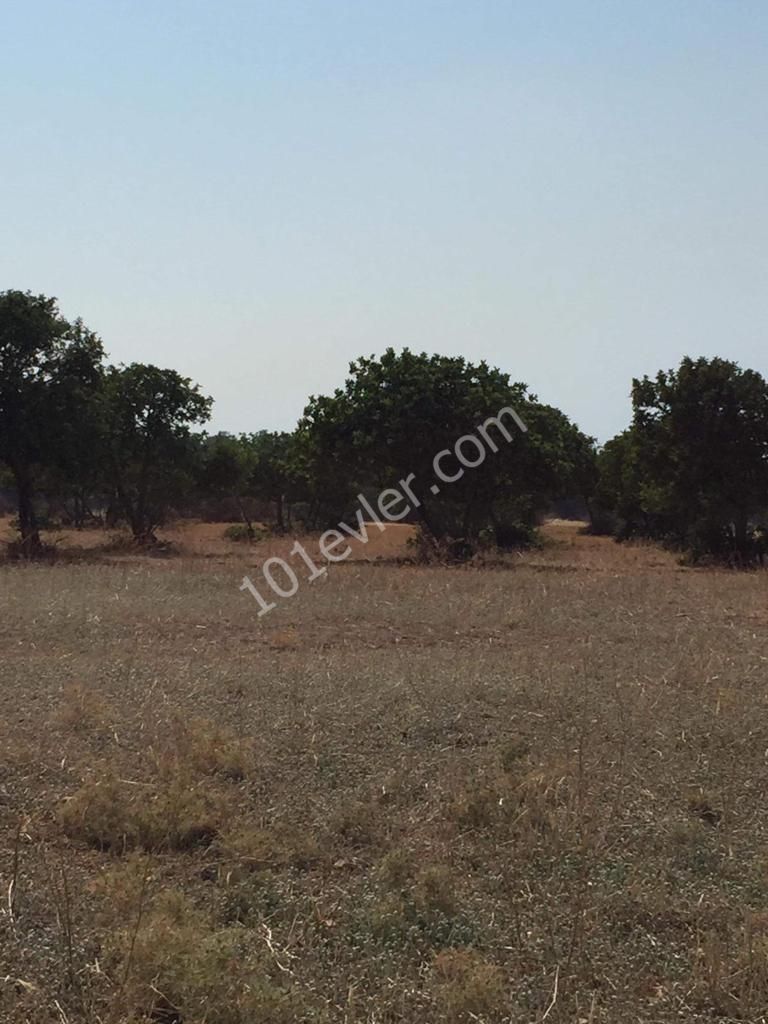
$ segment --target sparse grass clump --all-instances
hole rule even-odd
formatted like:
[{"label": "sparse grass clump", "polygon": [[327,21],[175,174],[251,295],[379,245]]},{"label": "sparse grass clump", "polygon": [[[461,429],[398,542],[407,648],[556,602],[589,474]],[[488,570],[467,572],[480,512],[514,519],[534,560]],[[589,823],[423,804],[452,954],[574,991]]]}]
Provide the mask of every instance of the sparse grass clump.
[{"label": "sparse grass clump", "polygon": [[437,1005],[444,1018],[452,1024],[462,1024],[466,1022],[499,1020],[508,1005],[508,998],[503,974],[499,967],[489,962],[472,950],[442,950],[434,959],[431,970],[430,981]]},{"label": "sparse grass clump", "polygon": [[369,800],[359,800],[352,798],[344,800],[331,816],[330,823],[331,830],[338,838],[342,844],[354,849],[364,849],[374,845],[382,839],[382,811],[377,805]]},{"label": "sparse grass clump", "polygon": [[209,917],[193,906],[179,892],[159,893],[143,910],[142,917],[124,927],[111,937],[106,951],[108,968],[122,981],[115,1002],[129,1013],[156,1021],[182,1021],[191,1024],[293,1024],[303,1018],[304,1000],[287,971],[281,971],[260,931],[236,926],[220,928]]},{"label": "sparse grass clump", "polygon": [[506,741],[501,750],[500,755],[500,760],[503,770],[510,772],[515,772],[520,770],[520,766],[531,750],[529,742],[520,737],[512,737]]},{"label": "sparse grass clump", "polygon": [[271,531],[263,527],[253,527],[249,528],[245,523],[235,523],[226,527],[223,533],[223,537],[228,541],[239,543],[257,543],[271,536]]},{"label": "sparse grass clump", "polygon": [[448,809],[448,814],[462,830],[483,830],[492,827],[500,818],[500,802],[503,798],[495,787],[485,781],[479,780],[471,783],[462,788],[452,801]]},{"label": "sparse grass clump", "polygon": [[253,768],[253,755],[249,744],[209,720],[198,718],[186,719],[177,713],[170,721],[158,723],[156,744],[153,751],[158,772],[163,775],[171,775],[185,772],[200,775],[218,775],[233,781],[242,781]]},{"label": "sparse grass clump", "polygon": [[447,816],[463,831],[485,832],[493,830],[513,833],[519,837],[560,833],[574,825],[572,781],[568,769],[556,766],[551,768],[539,768],[521,775],[506,774],[502,776],[474,779],[461,787],[447,807]]},{"label": "sparse grass clump", "polygon": [[61,704],[53,721],[64,728],[79,734],[102,731],[106,728],[110,711],[109,704],[94,686],[75,681],[64,687]]},{"label": "sparse grass clump", "polygon": [[768,918],[765,913],[747,913],[741,921],[734,922],[725,934],[711,928],[702,936],[693,971],[693,998],[700,1008],[725,1018],[759,1020],[768,1004]]},{"label": "sparse grass clump", "polygon": [[378,877],[385,887],[396,890],[402,889],[412,882],[418,870],[417,862],[410,852],[402,848],[395,848],[387,853],[382,860],[378,869]]},{"label": "sparse grass clump", "polygon": [[67,836],[101,850],[121,854],[137,849],[153,852],[185,852],[210,844],[217,834],[224,811],[213,795],[199,787],[180,779],[163,788],[134,787],[113,778],[99,782],[88,783],[65,801],[59,812],[59,820]]},{"label": "sparse grass clump", "polygon": [[437,912],[449,917],[455,913],[457,908],[457,901],[454,878],[448,869],[441,865],[434,864],[425,867],[417,875],[414,888],[414,900],[417,906],[427,913]]},{"label": "sparse grass clump", "polygon": [[250,872],[290,867],[300,870],[306,870],[321,863],[325,856],[322,846],[316,836],[309,831],[295,826],[277,825],[273,827],[243,827],[225,831],[217,840],[215,852],[219,855],[221,862],[220,874],[239,877]]}]

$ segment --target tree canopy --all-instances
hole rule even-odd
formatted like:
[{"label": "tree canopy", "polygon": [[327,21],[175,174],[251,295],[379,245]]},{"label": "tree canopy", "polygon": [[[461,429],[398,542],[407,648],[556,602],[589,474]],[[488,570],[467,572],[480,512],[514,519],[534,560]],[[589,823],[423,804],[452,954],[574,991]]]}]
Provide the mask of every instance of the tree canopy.
[{"label": "tree canopy", "polygon": [[694,557],[705,554],[724,556],[731,554],[748,561],[754,546],[754,528],[763,523],[768,507],[768,384],[760,374],[723,359],[685,358],[679,368],[632,382],[633,421],[629,429],[607,444],[600,455],[600,487],[602,503],[617,513],[621,535],[644,534],[689,550]]},{"label": "tree canopy", "polygon": [[[338,505],[358,490],[381,489],[412,475],[419,500],[418,517],[423,528],[435,539],[452,538],[473,545],[485,535],[503,546],[529,536],[537,517],[554,497],[578,486],[579,473],[593,457],[593,444],[558,410],[540,403],[524,384],[511,382],[509,376],[483,362],[475,365],[462,358],[388,349],[381,358],[362,358],[352,363],[346,384],[331,396],[312,397],[299,424],[300,445],[308,464],[327,473],[331,493],[337,496],[336,507],[329,507],[331,520],[344,511]],[[456,441],[481,429],[485,423],[495,450],[470,472],[463,469],[449,449]],[[448,446],[444,465],[454,479],[443,481],[435,492],[435,457]],[[526,429],[522,429],[509,414],[499,426],[494,420],[502,410],[513,410]]]},{"label": "tree canopy", "polygon": [[79,321],[70,324],[60,313],[55,299],[20,291],[0,292],[0,460],[11,470],[17,494],[19,531],[23,548],[31,554],[41,546],[34,501],[36,476],[43,468],[53,472],[71,470],[82,454],[89,396],[99,385],[103,352],[100,340]]},{"label": "tree canopy", "polygon": [[281,534],[295,525],[307,530],[331,528],[354,516],[362,499],[372,509],[380,492],[406,485],[412,500],[403,512],[429,543],[466,556],[483,546],[512,547],[532,541],[538,521],[559,501],[588,509],[594,530],[610,528],[619,539],[642,535],[682,549],[693,557],[712,556],[748,564],[768,547],[768,384],[759,373],[720,358],[683,359],[679,367],[632,381],[632,420],[627,428],[600,448],[565,415],[498,368],[457,357],[389,348],[380,356],[361,357],[350,364],[346,381],[330,395],[311,396],[295,430],[205,435],[213,401],[179,371],[146,364],[108,365],[101,340],[81,319],[66,320],[54,298],[11,289],[0,294],[0,484],[16,496],[20,553],[32,556],[41,550],[41,521],[126,523],[138,544],[155,543],[155,531],[170,515],[192,512],[243,521],[236,529],[253,540],[257,521]]},{"label": "tree canopy", "polygon": [[138,540],[150,540],[170,501],[181,492],[187,481],[192,449],[189,427],[206,422],[212,402],[194,385],[175,371],[139,364],[118,368],[105,365],[102,341],[78,319],[71,323],[62,316],[55,299],[18,291],[0,292],[0,461],[11,472],[17,497],[19,534],[23,553],[34,554],[41,548],[37,507],[38,491],[70,496],[81,510],[95,494],[118,507]]}]

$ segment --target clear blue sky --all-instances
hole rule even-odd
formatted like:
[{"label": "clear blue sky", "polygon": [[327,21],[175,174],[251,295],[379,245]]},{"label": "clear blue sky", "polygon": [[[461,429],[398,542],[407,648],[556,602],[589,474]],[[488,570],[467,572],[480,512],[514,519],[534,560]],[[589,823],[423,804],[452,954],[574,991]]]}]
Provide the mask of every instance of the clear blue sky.
[{"label": "clear blue sky", "polygon": [[113,362],[148,361],[180,369],[215,397],[215,429],[290,428],[308,396],[340,385],[350,359],[394,345],[488,359],[572,416],[582,428],[604,440],[627,424],[631,377],[676,364],[682,355],[721,354],[768,374],[768,8],[766,0],[485,0],[271,1],[123,0],[35,2],[0,5],[0,285],[57,295],[65,315],[80,315],[102,335]]}]

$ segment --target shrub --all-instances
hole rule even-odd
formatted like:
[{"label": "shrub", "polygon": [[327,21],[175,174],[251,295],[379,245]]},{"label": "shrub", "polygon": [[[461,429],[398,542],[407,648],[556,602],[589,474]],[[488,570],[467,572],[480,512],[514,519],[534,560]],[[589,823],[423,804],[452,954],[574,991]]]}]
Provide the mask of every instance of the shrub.
[{"label": "shrub", "polygon": [[415,866],[414,859],[408,851],[403,849],[396,849],[391,851],[383,858],[378,870],[379,877],[384,884],[393,889],[403,889],[412,881],[415,873]]},{"label": "shrub", "polygon": [[192,774],[197,775],[218,775],[234,781],[241,781],[252,769],[252,753],[248,744],[221,727],[206,719],[196,719],[186,720],[177,715],[159,725],[158,751],[155,755],[155,764],[162,775]]},{"label": "shrub", "polygon": [[59,813],[59,820],[66,834],[101,850],[107,850],[120,854],[138,848],[151,852],[175,850],[186,851],[209,844],[218,832],[217,822],[222,812],[208,794],[180,779],[161,789],[142,788],[139,792],[130,792],[127,785],[113,778],[100,782],[87,783],[65,802]]},{"label": "shrub", "polygon": [[223,535],[225,539],[238,543],[250,543],[262,540],[269,536],[269,531],[259,528],[249,528],[246,524],[240,523],[230,525],[226,528]]},{"label": "shrub", "polygon": [[323,852],[316,838],[305,830],[283,826],[272,828],[242,828],[221,836],[215,845],[224,863],[224,871],[239,877],[245,873],[290,866],[299,869],[308,869],[323,860]]},{"label": "shrub", "polygon": [[425,868],[418,875],[414,891],[414,901],[419,908],[428,913],[437,912],[449,917],[456,912],[456,899],[454,879],[448,870],[440,865],[433,865]]},{"label": "shrub", "polygon": [[378,820],[378,810],[374,805],[355,800],[346,800],[331,817],[331,829],[337,833],[344,843],[353,848],[361,848],[373,845],[379,839],[380,831]]},{"label": "shrub", "polygon": [[432,964],[431,980],[436,1001],[441,1011],[452,1024],[477,1020],[503,1012],[506,1002],[506,991],[502,972],[498,967],[488,962],[473,951],[449,949],[438,953]]},{"label": "shrub", "polygon": [[107,962],[116,976],[126,978],[119,998],[128,1013],[159,1021],[183,1021],[187,1024],[293,1024],[302,1017],[302,1001],[287,977],[274,963],[259,932],[237,926],[217,929],[212,921],[191,906],[179,892],[163,893],[145,912],[137,930],[134,923],[117,933],[107,945]]}]

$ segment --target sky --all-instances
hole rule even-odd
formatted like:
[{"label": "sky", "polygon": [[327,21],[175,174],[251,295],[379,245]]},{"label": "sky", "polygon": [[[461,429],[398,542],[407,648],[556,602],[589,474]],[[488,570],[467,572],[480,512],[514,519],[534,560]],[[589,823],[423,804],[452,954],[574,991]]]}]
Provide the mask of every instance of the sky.
[{"label": "sky", "polygon": [[112,363],[143,361],[178,369],[216,399],[211,430],[292,429],[310,394],[326,394],[343,383],[351,360],[392,347],[486,359],[571,416],[584,431],[604,441],[629,423],[631,379],[676,365],[684,355],[720,355],[768,374],[768,8],[764,0],[269,0],[114,0],[50,2],[0,2],[0,286],[57,296],[65,317],[80,316],[101,335]]}]

